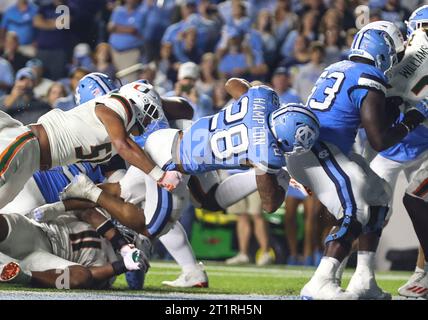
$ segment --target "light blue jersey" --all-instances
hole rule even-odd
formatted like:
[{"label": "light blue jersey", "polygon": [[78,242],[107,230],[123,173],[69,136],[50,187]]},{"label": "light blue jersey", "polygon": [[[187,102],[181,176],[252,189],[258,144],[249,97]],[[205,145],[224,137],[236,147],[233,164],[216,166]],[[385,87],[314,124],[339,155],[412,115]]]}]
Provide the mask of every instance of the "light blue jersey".
[{"label": "light blue jersey", "polygon": [[383,73],[375,67],[367,64],[353,62],[347,60],[330,65],[321,75],[316,84],[308,100],[307,104],[316,114],[320,122],[320,133],[319,140],[329,142],[335,145],[345,154],[349,153],[355,141],[357,131],[361,124],[360,109],[363,101],[369,90],[377,90],[385,93],[387,84],[387,80]]},{"label": "light blue jersey", "polygon": [[58,167],[45,171],[38,171],[33,174],[33,177],[38,187],[46,202],[47,203],[53,203],[59,201],[59,195],[63,190],[71,181],[73,177],[82,173],[87,175],[94,183],[101,183],[104,179],[104,177],[99,166],[94,167],[88,163],[84,162],[82,163],[70,165],[66,167]]},{"label": "light blue jersey", "polygon": [[213,116],[201,118],[193,124],[191,128],[185,131],[180,146],[180,161],[185,172],[190,174],[201,173],[212,170],[223,169],[232,169],[247,168],[254,165],[268,172],[274,172],[285,165],[285,159],[283,153],[278,147],[268,125],[269,114],[279,108],[279,98],[273,90],[265,86],[251,87],[238,101],[227,106],[221,111]]},{"label": "light blue jersey", "polygon": [[[414,160],[423,153],[428,150],[428,128],[423,125],[419,125],[415,130],[411,132],[399,143],[381,152],[380,155],[388,159],[399,162],[406,162]],[[401,114],[399,121],[403,120],[403,114]]]}]

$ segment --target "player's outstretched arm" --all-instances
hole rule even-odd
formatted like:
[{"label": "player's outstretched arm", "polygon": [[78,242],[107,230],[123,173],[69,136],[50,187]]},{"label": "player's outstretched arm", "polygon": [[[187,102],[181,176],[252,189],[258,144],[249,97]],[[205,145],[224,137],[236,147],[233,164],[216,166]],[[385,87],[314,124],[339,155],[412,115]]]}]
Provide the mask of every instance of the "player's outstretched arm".
[{"label": "player's outstretched arm", "polygon": [[261,172],[256,172],[256,177],[257,187],[261,198],[263,210],[269,213],[276,211],[281,205],[284,201],[285,193],[284,189],[279,185],[276,175],[267,173],[262,174]]},{"label": "player's outstretched arm", "polygon": [[425,119],[416,112],[418,111],[412,111],[408,112],[402,122],[395,126],[391,126],[390,117],[387,116],[388,112],[387,111],[388,106],[385,105],[385,99],[383,94],[377,91],[369,90],[369,91],[362,104],[360,112],[361,116],[362,124],[366,131],[368,140],[373,148],[378,152],[380,152],[396,144],[403,139],[406,135],[420,124]]},{"label": "player's outstretched arm", "polygon": [[161,98],[162,102],[162,107],[168,120],[172,120],[185,119],[191,120],[193,117],[194,111],[192,107],[189,102],[185,99],[180,97],[170,97],[166,98]]},{"label": "player's outstretched arm", "polygon": [[244,94],[248,91],[251,86],[249,82],[244,79],[240,78],[231,78],[226,82],[225,87],[225,88],[228,93],[233,99],[237,100]]},{"label": "player's outstretched arm", "polygon": [[120,117],[113,111],[105,106],[99,105],[96,109],[96,113],[98,117],[104,125],[112,143],[119,155],[130,164],[140,169],[156,181],[163,187],[170,191],[176,188],[176,186],[181,182],[181,175],[177,172],[166,172],[156,165],[153,161],[130,137]]}]

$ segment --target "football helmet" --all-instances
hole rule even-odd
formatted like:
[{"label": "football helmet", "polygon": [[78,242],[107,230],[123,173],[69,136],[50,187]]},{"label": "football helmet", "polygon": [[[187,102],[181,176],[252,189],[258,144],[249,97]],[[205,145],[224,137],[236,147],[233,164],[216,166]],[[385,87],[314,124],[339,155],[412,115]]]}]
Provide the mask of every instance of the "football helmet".
[{"label": "football helmet", "polygon": [[408,37],[416,30],[420,28],[427,28],[428,30],[428,5],[424,5],[414,11],[413,12],[406,23],[407,27],[407,37]]},{"label": "football helmet", "polygon": [[94,72],[84,76],[79,82],[75,94],[75,98],[77,105],[82,104],[99,96],[101,96],[118,89],[113,80],[109,78],[106,74]]}]

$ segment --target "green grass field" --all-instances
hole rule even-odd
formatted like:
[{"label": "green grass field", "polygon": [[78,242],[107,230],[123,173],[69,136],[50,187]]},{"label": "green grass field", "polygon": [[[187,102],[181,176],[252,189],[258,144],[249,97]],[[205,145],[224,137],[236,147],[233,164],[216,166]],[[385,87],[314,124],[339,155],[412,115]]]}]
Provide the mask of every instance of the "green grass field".
[{"label": "green grass field", "polygon": [[[146,276],[144,292],[156,294],[177,293],[216,294],[257,295],[294,296],[299,295],[300,290],[304,284],[308,281],[314,271],[314,268],[298,267],[289,267],[281,265],[277,265],[261,268],[254,265],[242,266],[229,266],[219,263],[209,261],[204,264],[209,277],[209,288],[188,288],[180,289],[163,286],[161,282],[165,280],[173,280],[181,273],[179,268],[175,263],[161,262],[152,262],[152,266],[149,272]],[[397,295],[397,289],[407,280],[411,273],[409,272],[379,272],[377,275],[378,282],[383,289],[389,292],[393,295]],[[115,292],[125,293],[129,293],[124,276],[119,276],[115,282],[112,290],[107,292],[111,294]],[[22,290],[29,291],[45,291],[52,292],[52,290],[30,289],[16,285],[0,284],[0,291],[7,290],[11,290],[18,291]],[[344,278],[344,286],[346,286],[352,274],[352,270],[348,269],[345,273]]]}]

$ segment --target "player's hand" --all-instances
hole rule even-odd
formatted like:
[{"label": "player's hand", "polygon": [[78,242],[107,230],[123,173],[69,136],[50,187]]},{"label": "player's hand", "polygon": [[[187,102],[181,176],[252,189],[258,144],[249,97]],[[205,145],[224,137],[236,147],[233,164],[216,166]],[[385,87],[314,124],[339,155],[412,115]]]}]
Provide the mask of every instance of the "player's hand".
[{"label": "player's hand", "polygon": [[27,214],[27,218],[32,219],[38,222],[48,222],[56,219],[58,215],[65,212],[65,207],[62,201],[58,202],[44,205],[34,209]]},{"label": "player's hand", "polygon": [[176,171],[166,171],[162,177],[158,180],[158,184],[169,191],[173,191],[180,184],[182,180],[182,175],[180,172]]},{"label": "player's hand", "polygon": [[122,255],[125,266],[126,267],[128,271],[138,270],[142,270],[145,274],[147,272],[150,267],[150,264],[148,259],[144,253],[140,250],[136,248],[132,244],[128,244],[128,245],[123,246],[120,251],[121,255]]}]

